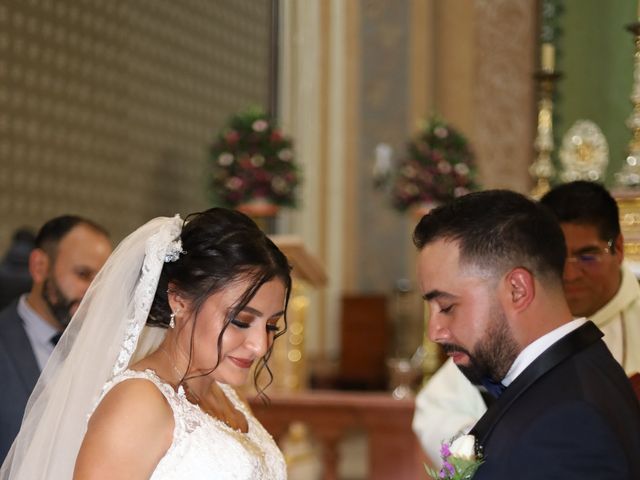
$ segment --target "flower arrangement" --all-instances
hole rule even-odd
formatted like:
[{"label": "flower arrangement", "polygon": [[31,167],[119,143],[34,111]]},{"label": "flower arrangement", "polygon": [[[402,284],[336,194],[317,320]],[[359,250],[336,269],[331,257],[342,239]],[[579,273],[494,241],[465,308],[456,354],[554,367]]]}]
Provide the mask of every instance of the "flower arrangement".
[{"label": "flower arrangement", "polygon": [[465,138],[453,128],[434,116],[408,145],[408,156],[401,162],[391,190],[393,206],[402,212],[417,204],[444,203],[478,188],[475,178],[476,172],[474,157]]},{"label": "flower arrangement", "polygon": [[234,115],[218,136],[210,151],[211,167],[212,165],[211,187],[213,199],[216,204],[233,208],[246,203],[259,202],[283,206],[296,207],[296,189],[300,180],[299,172],[294,159],[291,140],[282,133],[268,116],[260,110],[254,108]]},{"label": "flower arrangement", "polygon": [[472,478],[479,466],[484,462],[481,454],[476,454],[476,442],[473,435],[463,435],[448,443],[443,443],[440,452],[443,465],[438,472],[426,466],[427,472],[432,479],[437,480],[468,480]]}]

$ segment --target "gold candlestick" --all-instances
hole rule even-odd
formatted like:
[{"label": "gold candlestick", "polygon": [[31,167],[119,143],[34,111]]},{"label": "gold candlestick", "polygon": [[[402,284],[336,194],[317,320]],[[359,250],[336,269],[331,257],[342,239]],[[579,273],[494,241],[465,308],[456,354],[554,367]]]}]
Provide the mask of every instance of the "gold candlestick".
[{"label": "gold candlestick", "polygon": [[[628,146],[628,155],[621,171],[615,174],[617,184],[621,187],[636,189],[640,186],[640,21],[637,21],[625,27],[635,36],[634,70],[632,92],[630,97],[633,107],[632,113],[628,118],[625,125],[632,131],[632,137]],[[640,12],[640,1],[639,3],[639,14]]]},{"label": "gold candlestick", "polygon": [[530,195],[534,198],[539,198],[550,189],[550,182],[556,172],[550,158],[554,147],[553,134],[553,94],[556,81],[560,78],[561,74],[555,71],[555,53],[554,46],[549,43],[543,43],[541,47],[541,70],[533,77],[537,80],[539,89],[537,135],[533,146],[537,152],[536,158],[529,171],[536,181],[536,184]]}]

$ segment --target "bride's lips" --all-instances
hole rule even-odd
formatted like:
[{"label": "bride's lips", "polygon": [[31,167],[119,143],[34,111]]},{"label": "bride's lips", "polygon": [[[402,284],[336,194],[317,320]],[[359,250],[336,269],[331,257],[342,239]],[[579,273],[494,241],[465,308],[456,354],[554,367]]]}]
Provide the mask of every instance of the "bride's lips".
[{"label": "bride's lips", "polygon": [[243,359],[235,357],[229,357],[227,358],[231,361],[236,365],[241,368],[247,369],[251,367],[253,363],[253,360]]}]

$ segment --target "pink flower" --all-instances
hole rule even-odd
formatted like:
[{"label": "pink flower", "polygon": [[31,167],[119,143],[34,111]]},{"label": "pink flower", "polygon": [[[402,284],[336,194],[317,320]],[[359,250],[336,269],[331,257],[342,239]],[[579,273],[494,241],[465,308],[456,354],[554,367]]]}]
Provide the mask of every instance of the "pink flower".
[{"label": "pink flower", "polygon": [[283,161],[288,162],[292,160],[293,156],[293,154],[291,150],[287,148],[283,149],[278,152],[278,158]]},{"label": "pink flower", "polygon": [[234,159],[233,155],[232,154],[228,152],[223,152],[218,158],[218,162],[221,166],[225,167],[229,166],[233,163]]},{"label": "pink flower", "polygon": [[438,163],[437,167],[440,173],[444,174],[448,174],[452,171],[452,167],[450,163],[444,160]]},{"label": "pink flower", "polygon": [[462,163],[457,163],[454,167],[454,169],[459,175],[464,176],[468,175],[469,171],[470,171],[468,166],[466,164]]},{"label": "pink flower", "polygon": [[445,127],[439,126],[434,129],[434,134],[439,138],[443,139],[447,137],[449,132],[448,131]]},{"label": "pink flower", "polygon": [[252,129],[256,132],[261,132],[265,131],[268,127],[268,122],[264,120],[260,119],[255,121],[254,121],[252,125]]},{"label": "pink flower", "polygon": [[243,184],[243,180],[238,177],[231,177],[226,183],[226,187],[230,189],[231,190],[237,190],[241,188]]},{"label": "pink flower", "polygon": [[460,197],[470,193],[469,190],[463,187],[456,187],[454,190],[454,197]]}]

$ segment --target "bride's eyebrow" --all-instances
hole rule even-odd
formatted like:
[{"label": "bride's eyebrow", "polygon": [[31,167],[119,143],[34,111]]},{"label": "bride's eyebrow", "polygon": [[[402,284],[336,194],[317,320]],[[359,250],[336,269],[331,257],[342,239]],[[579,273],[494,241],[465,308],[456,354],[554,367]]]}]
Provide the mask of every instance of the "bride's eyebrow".
[{"label": "bride's eyebrow", "polygon": [[[259,317],[263,316],[264,314],[260,311],[254,308],[249,306],[245,306],[241,311],[246,312]],[[272,315],[270,318],[278,318],[284,314],[284,310],[282,310]]]},{"label": "bride's eyebrow", "polygon": [[246,312],[252,314],[256,316],[262,316],[263,314],[262,312],[254,308],[248,306],[244,306],[241,311]]}]

